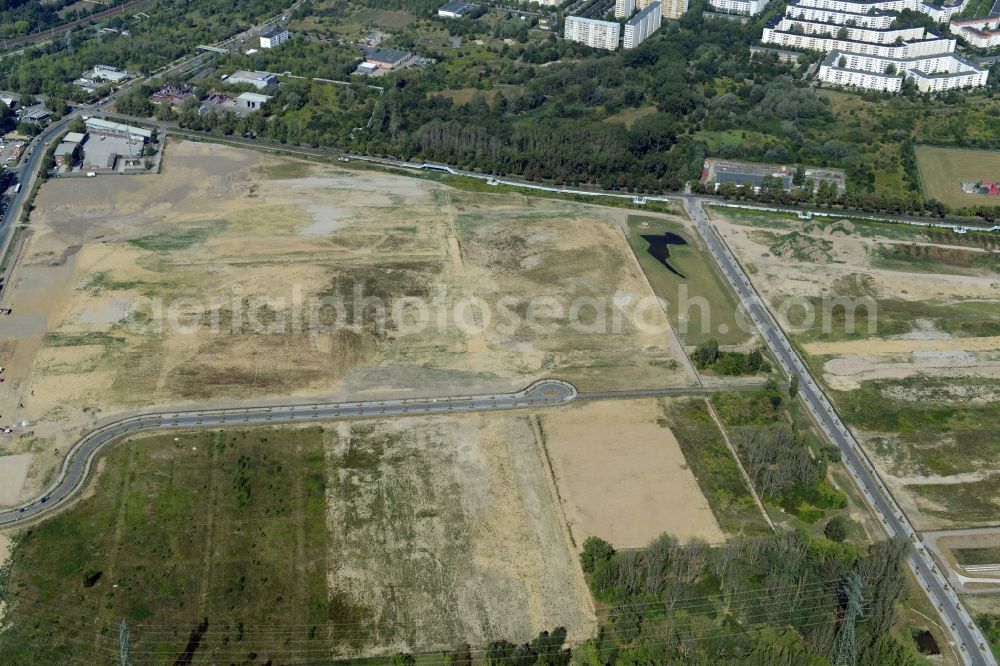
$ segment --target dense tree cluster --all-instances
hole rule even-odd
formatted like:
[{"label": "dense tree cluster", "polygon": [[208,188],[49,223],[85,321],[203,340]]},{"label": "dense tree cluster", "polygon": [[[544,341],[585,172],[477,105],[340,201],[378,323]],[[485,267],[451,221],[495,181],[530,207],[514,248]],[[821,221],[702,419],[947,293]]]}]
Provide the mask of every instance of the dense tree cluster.
[{"label": "dense tree cluster", "polygon": [[[105,10],[125,2],[127,0],[114,0],[82,6],[75,0],[47,0],[43,3],[36,0],[0,0],[0,39],[11,38],[38,32],[47,28],[57,26],[71,20]],[[71,5],[77,5],[65,18],[60,15],[60,11]]]},{"label": "dense tree cluster", "polygon": [[747,353],[727,351],[720,351],[718,341],[713,338],[697,346],[692,356],[695,363],[700,369],[710,368],[719,374],[734,376],[745,374],[767,373],[771,371],[771,366],[758,348]]},{"label": "dense tree cluster", "polygon": [[243,0],[238,3],[222,0],[161,0],[144,9],[150,18],[131,22],[128,17],[115,17],[107,22],[112,27],[129,29],[129,35],[81,30],[74,32],[72,53],[63,40],[56,40],[26,49],[24,57],[0,59],[0,88],[30,95],[41,93],[64,99],[83,101],[90,98],[91,94],[72,83],[86,69],[100,63],[136,72],[150,72],[184,55],[188,55],[196,45],[212,43],[250,26],[259,18],[277,13],[291,4],[293,0]]},{"label": "dense tree cluster", "polygon": [[909,546],[904,539],[873,544],[864,555],[849,544],[791,533],[764,537],[738,539],[716,549],[700,542],[682,546],[674,537],[663,535],[643,550],[615,552],[607,543],[593,537],[584,542],[583,557],[592,589],[609,611],[608,623],[600,637],[577,650],[586,663],[623,664],[679,663],[694,664],[759,664],[826,663],[846,605],[844,591],[848,578],[855,573],[861,579],[865,618],[855,626],[858,664],[913,665],[917,657],[912,646],[899,643],[893,635],[897,603],[903,599],[906,590],[904,556]]},{"label": "dense tree cluster", "polygon": [[[914,141],[963,146],[995,145],[1000,133],[991,119],[992,101],[976,105],[969,95],[925,99],[902,96],[888,106],[882,97],[860,94],[855,99],[866,101],[864,122],[856,109],[838,108],[802,78],[806,64],[781,63],[774,56],[749,53],[771,11],[746,24],[705,18],[698,0],[679,21],[671,21],[635,50],[608,52],[527,31],[530,22],[495,16],[444,22],[435,29],[485,37],[484,47],[453,49],[427,42],[429,20],[422,18],[396,30],[385,46],[414,50],[439,62],[431,67],[401,69],[373,81],[362,79],[338,91],[287,77],[264,112],[246,120],[212,113],[197,117],[190,108],[156,113],[192,129],[241,134],[295,144],[336,147],[360,153],[443,162],[478,171],[567,184],[589,184],[628,191],[680,190],[689,182],[697,192],[706,190],[697,180],[706,156],[845,169],[849,181],[842,195],[833,184],[810,182],[803,173],[789,192],[773,181],[756,192],[727,183],[717,192],[724,197],[768,202],[945,215],[945,205],[923,199],[913,148]],[[90,95],[70,82],[97,61],[139,72],[149,72],[190,51],[195,44],[213,42],[289,5],[291,0],[251,0],[234,5],[224,0],[162,0],[149,8],[150,21],[111,20],[111,26],[129,26],[132,35],[78,34],[72,54],[60,40],[28,50],[27,57],[0,60],[0,88],[79,101]],[[335,80],[346,79],[361,57],[353,47],[297,38],[277,49],[260,51],[253,59],[235,53],[218,59],[220,71],[248,67]],[[358,0],[329,6],[308,2],[296,10],[297,19],[313,14],[343,19],[360,7],[432,16],[439,3],[407,0]],[[135,96],[124,103],[138,115],[151,110]],[[971,211],[992,220],[997,209]],[[376,94],[367,82],[386,88]]]}]

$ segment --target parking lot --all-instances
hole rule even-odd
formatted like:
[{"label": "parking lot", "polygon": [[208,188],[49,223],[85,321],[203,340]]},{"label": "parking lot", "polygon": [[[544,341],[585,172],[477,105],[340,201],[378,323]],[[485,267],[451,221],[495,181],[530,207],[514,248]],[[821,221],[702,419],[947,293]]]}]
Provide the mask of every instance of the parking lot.
[{"label": "parking lot", "polygon": [[6,141],[0,140],[0,164],[9,167],[15,166],[23,153],[25,143],[23,140],[11,141]]}]

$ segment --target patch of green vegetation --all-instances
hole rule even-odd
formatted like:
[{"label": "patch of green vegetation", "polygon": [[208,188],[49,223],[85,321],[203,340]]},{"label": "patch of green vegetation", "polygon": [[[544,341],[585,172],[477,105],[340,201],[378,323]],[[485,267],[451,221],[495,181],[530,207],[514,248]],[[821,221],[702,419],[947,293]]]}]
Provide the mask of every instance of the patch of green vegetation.
[{"label": "patch of green vegetation", "polygon": [[728,535],[757,535],[769,533],[769,528],[743,478],[738,466],[704,403],[695,400],[672,402],[664,411],[663,424],[671,429],[677,440],[687,463],[706,497],[721,528]]},{"label": "patch of green vegetation", "polygon": [[204,242],[210,237],[221,233],[228,224],[223,219],[181,229],[172,230],[129,240],[130,244],[150,252],[163,253],[183,250]]},{"label": "patch of green vegetation", "polygon": [[[666,310],[669,320],[683,341],[688,344],[699,344],[715,338],[722,344],[739,344],[747,339],[746,324],[736,319],[740,316],[735,297],[717,270],[713,261],[701,245],[701,240],[679,223],[647,216],[630,215],[628,219],[628,237],[629,243],[656,295],[667,302]],[[667,239],[662,245],[669,255],[662,260],[652,254],[649,236]]]},{"label": "patch of green vegetation", "polygon": [[[995,434],[1000,428],[1000,412],[992,403],[980,404],[967,401],[956,404],[941,403],[928,400],[909,402],[886,397],[899,391],[914,390],[920,395],[931,395],[949,380],[914,377],[903,380],[881,381],[866,381],[856,390],[830,392],[842,417],[852,425],[867,431],[893,433],[904,446],[894,452],[897,463],[906,467],[915,467],[919,473],[945,475],[974,472],[986,467],[995,467],[1000,457],[995,444]],[[989,386],[1000,386],[997,380],[975,380],[989,382]]]},{"label": "patch of green vegetation", "polygon": [[944,248],[928,245],[879,245],[871,252],[872,266],[897,270],[952,274],[980,274],[984,271],[993,272],[1000,272],[1000,254],[993,252],[980,252],[951,248]]},{"label": "patch of green vegetation", "polygon": [[777,506],[806,525],[811,525],[825,517],[828,510],[841,510],[847,507],[847,497],[827,479],[829,462],[840,460],[836,448],[822,445],[810,424],[800,430],[800,421],[784,408],[788,400],[779,385],[771,378],[766,386],[751,393],[723,392],[713,395],[712,401],[730,433],[730,437],[758,493],[770,504]]},{"label": "patch of green vegetation", "polygon": [[774,230],[789,230],[801,228],[802,220],[793,214],[749,209],[740,209],[717,206],[709,206],[713,216],[723,216],[741,225]]},{"label": "patch of green vegetation", "polygon": [[116,337],[104,332],[69,333],[51,332],[46,335],[44,339],[45,344],[50,347],[102,346],[108,351],[119,351],[123,350],[126,342],[124,338]]},{"label": "patch of green vegetation", "polygon": [[311,164],[299,161],[283,161],[279,163],[266,165],[260,168],[261,175],[266,179],[273,180],[283,180],[303,178],[312,173],[314,167]]},{"label": "patch of green vegetation", "polygon": [[953,549],[952,552],[957,562],[962,565],[990,565],[1000,563],[1000,547],[982,547],[980,548],[965,548]]},{"label": "patch of green vegetation", "polygon": [[[402,297],[430,298],[434,278],[440,271],[440,263],[433,261],[400,261],[366,265],[334,270],[328,286],[321,294],[321,298],[335,298],[342,304],[348,317],[353,318],[356,313],[361,321],[355,322],[369,328],[377,325],[375,303],[381,303],[387,313],[393,302]],[[331,313],[320,312],[321,318]],[[360,296],[361,301],[354,300]]]},{"label": "patch of green vegetation", "polygon": [[711,399],[723,423],[728,427],[755,425],[761,426],[775,423],[783,418],[783,407],[785,403],[785,395],[775,380],[771,378],[764,387],[751,392],[715,392]]},{"label": "patch of green vegetation", "polygon": [[831,298],[813,297],[808,299],[808,308],[790,307],[786,315],[793,329],[797,344],[819,341],[855,340],[904,334],[913,331],[917,320],[930,320],[938,329],[959,337],[979,337],[1000,335],[1000,302],[981,301],[945,302],[877,298],[870,277],[859,274],[836,280],[831,291],[837,296]]},{"label": "patch of green vegetation", "polygon": [[[898,607],[908,592],[905,559],[909,546],[905,539],[875,543],[864,553],[853,545],[795,532],[753,538],[737,538],[717,548],[698,543],[681,545],[671,535],[662,535],[643,549],[618,552],[596,536],[585,541],[580,561],[593,593],[608,609],[602,613],[602,630],[597,638],[580,647],[579,654],[599,657],[587,663],[667,664],[671,663],[826,664],[842,612],[841,596],[847,579],[859,576],[865,607],[865,622],[857,623],[855,644],[859,663],[889,665],[917,663],[913,644],[888,633],[899,624]],[[810,589],[807,601],[801,593]]]},{"label": "patch of green vegetation", "polygon": [[826,239],[794,231],[777,237],[770,245],[769,249],[774,255],[786,258],[791,258],[797,261],[813,263],[829,263],[832,259],[832,242]]},{"label": "patch of green vegetation", "polygon": [[112,278],[110,273],[105,271],[100,271],[88,275],[79,288],[83,291],[93,294],[98,294],[105,290],[116,291],[130,290],[138,287],[141,283],[137,281],[119,281]]},{"label": "patch of green vegetation", "polygon": [[922,511],[929,515],[944,519],[953,527],[959,527],[994,523],[1000,504],[1000,474],[993,474],[979,481],[956,484],[941,484],[937,485],[921,484],[908,486],[907,491],[927,501],[921,503]]},{"label": "patch of green vegetation", "polygon": [[[648,201],[643,204],[638,204],[630,197],[621,197],[555,192],[540,190],[526,190],[525,188],[507,184],[489,185],[486,180],[465,176],[459,176],[433,171],[424,173],[420,177],[441,182],[465,191],[495,194],[529,194],[534,197],[557,199],[579,203],[637,210],[676,215],[682,214],[679,207],[667,202],[657,201]],[[413,176],[412,172],[405,172],[405,175]]]},{"label": "patch of green vegetation", "polygon": [[987,614],[979,616],[976,620],[977,623],[983,631],[989,643],[995,658],[1000,660],[1000,616]]},{"label": "patch of green vegetation", "polygon": [[771,372],[771,364],[759,348],[746,353],[726,351],[720,351],[718,341],[713,338],[697,346],[691,356],[692,359],[700,371],[709,369],[721,375],[735,376],[747,374],[767,373]]},{"label": "patch of green vegetation", "polygon": [[[123,617],[132,625],[132,649],[156,661],[177,659],[191,639],[199,659],[227,661],[233,650],[277,661],[286,656],[286,639],[303,648],[322,650],[349,645],[364,634],[366,612],[345,596],[328,592],[326,580],[330,553],[327,541],[324,455],[320,428],[304,430],[183,433],[151,437],[118,446],[106,454],[97,493],[66,511],[24,531],[13,555],[7,595],[10,627],[0,634],[0,653],[19,665],[48,664],[77,660],[101,663]],[[243,627],[278,624],[298,626],[279,640]],[[213,638],[202,643],[194,639],[201,625]],[[332,628],[350,622],[353,628],[349,638]],[[160,632],[143,624],[173,629]]]}]

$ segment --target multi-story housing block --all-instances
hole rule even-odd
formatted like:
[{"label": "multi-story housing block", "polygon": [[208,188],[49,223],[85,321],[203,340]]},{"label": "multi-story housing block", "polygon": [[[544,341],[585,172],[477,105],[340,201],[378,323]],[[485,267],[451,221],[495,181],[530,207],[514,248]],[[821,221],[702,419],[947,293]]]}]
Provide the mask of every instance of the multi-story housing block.
[{"label": "multi-story housing block", "polygon": [[898,93],[907,77],[912,79],[920,91],[929,92],[985,85],[988,71],[955,55],[956,40],[928,32],[922,27],[893,28],[895,16],[890,13],[907,9],[922,11],[925,6],[916,0],[792,0],[785,13],[770,20],[763,30],[762,42],[788,48],[831,53],[821,65],[818,74],[819,80],[833,84]]},{"label": "multi-story housing block", "polygon": [[709,5],[716,11],[731,14],[754,16],[762,12],[765,7],[768,3],[768,0],[709,0]]},{"label": "multi-story housing block", "polygon": [[963,38],[970,44],[978,48],[992,48],[1000,45],[1000,16],[983,17],[955,20],[950,23],[949,29],[952,33]]},{"label": "multi-story housing block", "polygon": [[636,47],[660,28],[662,20],[662,7],[660,1],[654,1],[625,23],[623,39],[623,48],[628,49]]},{"label": "multi-story housing block", "polygon": [[620,38],[621,27],[619,23],[585,18],[574,16],[570,16],[565,19],[564,39],[585,44],[594,48],[601,48],[611,50],[615,50],[618,46]]}]

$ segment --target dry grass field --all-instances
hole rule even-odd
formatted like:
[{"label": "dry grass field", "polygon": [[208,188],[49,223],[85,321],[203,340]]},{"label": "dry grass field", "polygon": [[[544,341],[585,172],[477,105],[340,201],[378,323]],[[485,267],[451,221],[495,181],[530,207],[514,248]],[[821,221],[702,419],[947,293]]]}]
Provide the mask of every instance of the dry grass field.
[{"label": "dry grass field", "polygon": [[100,663],[117,640],[118,620],[127,618],[136,663],[172,661],[190,644],[195,663],[309,663],[345,658],[447,649],[465,641],[479,647],[499,638],[522,642],[557,626],[567,627],[572,642],[589,638],[596,629],[593,604],[563,524],[528,414],[469,415],[352,422],[317,427],[181,433],[140,438],[109,452],[93,496],[21,536],[14,553],[8,594],[10,624],[0,635],[0,652],[20,664]]},{"label": "dry grass field", "polygon": [[604,538],[618,548],[641,548],[666,531],[684,542],[696,539],[719,544],[724,536],[664,416],[663,408],[655,398],[642,400],[589,402],[543,413],[540,422],[561,497],[575,542],[580,545],[589,536]]},{"label": "dry grass field", "polygon": [[926,196],[940,201],[954,208],[981,205],[1000,205],[1000,198],[981,195],[965,194],[961,188],[961,182],[966,181],[975,182],[1000,180],[1000,151],[969,150],[928,146],[916,146],[915,151],[921,182]]},{"label": "dry grass field", "polygon": [[[805,222],[779,215],[714,213],[721,233],[747,268],[756,288],[769,300],[830,392],[839,409],[866,447],[899,501],[919,528],[931,529],[992,524],[1000,504],[1000,459],[992,433],[998,425],[1000,393],[1000,273],[996,269],[996,239],[980,234],[950,234],[889,225],[873,225],[821,219]],[[822,261],[810,252],[779,253],[774,250],[774,237],[794,233],[805,243],[821,243],[825,250]],[[834,303],[839,297],[855,310],[855,330],[848,330],[845,306]],[[806,325],[805,309],[813,313],[813,321]]]},{"label": "dry grass field", "polygon": [[[30,422],[11,449],[37,454],[28,489],[40,487],[58,459],[58,453],[86,427],[111,415],[154,406],[255,401],[292,398],[465,393],[518,388],[541,376],[561,376],[586,390],[680,385],[686,380],[670,354],[666,319],[656,306],[643,312],[661,332],[642,331],[631,320],[636,303],[653,298],[620,230],[625,212],[556,200],[462,192],[424,180],[296,162],[210,144],[172,142],[167,146],[162,175],[130,178],[64,179],[45,184],[38,197],[29,239],[8,294],[16,314],[6,319],[0,347],[7,369],[0,414]],[[548,299],[532,311],[532,299]],[[584,327],[568,326],[573,315]],[[386,315],[381,328],[379,302]]]}]

